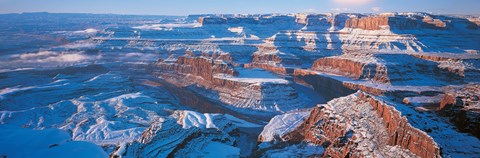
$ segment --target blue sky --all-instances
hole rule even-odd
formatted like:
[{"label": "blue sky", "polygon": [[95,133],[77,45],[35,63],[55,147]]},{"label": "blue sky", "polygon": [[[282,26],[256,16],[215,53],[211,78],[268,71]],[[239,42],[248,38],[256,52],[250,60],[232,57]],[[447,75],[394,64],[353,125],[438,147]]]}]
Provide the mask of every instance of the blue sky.
[{"label": "blue sky", "polygon": [[0,0],[0,13],[40,12],[73,13],[104,13],[127,14],[166,15],[182,15],[206,13],[281,13],[314,12],[321,13],[328,12],[358,12],[362,13],[371,12],[386,12],[390,11],[405,12],[413,12],[417,11],[447,14],[480,14],[480,0]]}]

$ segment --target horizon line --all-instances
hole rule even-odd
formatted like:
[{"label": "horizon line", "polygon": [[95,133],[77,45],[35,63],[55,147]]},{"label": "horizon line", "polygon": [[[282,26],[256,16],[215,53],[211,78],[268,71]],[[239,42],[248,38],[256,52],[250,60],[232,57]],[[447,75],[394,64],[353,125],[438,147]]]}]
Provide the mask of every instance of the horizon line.
[{"label": "horizon line", "polygon": [[99,13],[77,12],[53,12],[43,11],[39,11],[37,12],[16,12],[4,13],[0,13],[0,15],[19,14],[37,14],[41,13],[52,14],[82,14],[103,15],[114,15],[135,16],[180,16],[201,15],[257,15],[278,14],[284,14],[282,15],[292,14],[343,14],[341,13],[348,14],[374,14],[395,13],[423,13],[435,15],[454,15],[475,16],[480,16],[480,13],[469,14],[467,13],[438,13],[421,11],[401,12],[390,11],[380,12],[372,13],[374,12],[363,12],[365,13],[359,12],[302,12],[280,13],[199,13],[180,15],[176,15],[170,14],[172,15],[164,14],[150,14],[122,13]]}]

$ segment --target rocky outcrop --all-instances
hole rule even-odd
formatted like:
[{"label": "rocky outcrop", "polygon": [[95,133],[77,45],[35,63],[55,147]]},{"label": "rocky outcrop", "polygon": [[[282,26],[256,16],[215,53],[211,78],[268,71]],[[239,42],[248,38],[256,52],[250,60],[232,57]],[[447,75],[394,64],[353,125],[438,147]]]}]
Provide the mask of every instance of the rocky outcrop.
[{"label": "rocky outcrop", "polygon": [[199,16],[198,21],[201,25],[205,25],[220,24],[226,24],[227,22],[225,18],[219,17],[200,17]]},{"label": "rocky outcrop", "polygon": [[438,67],[449,72],[457,75],[467,82],[472,81],[472,79],[480,77],[480,70],[474,66],[480,63],[480,56],[477,54],[472,54],[466,53],[462,54],[442,53],[412,53],[409,55],[419,58],[430,61],[435,61],[433,62],[439,63]]},{"label": "rocky outcrop", "polygon": [[419,53],[411,53],[413,54],[409,54],[418,58],[419,58],[431,61],[441,62],[444,61],[460,61],[461,59],[451,56],[444,56],[436,54]]},{"label": "rocky outcrop", "polygon": [[175,63],[161,62],[157,62],[156,67],[159,69],[178,72],[178,73],[189,74],[202,77],[204,79],[210,81],[214,81],[214,74],[218,73],[222,73],[231,75],[235,75],[238,73],[226,63],[222,60],[217,60],[212,58],[204,57],[194,57],[180,56]]},{"label": "rocky outcrop", "polygon": [[379,82],[384,83],[388,83],[390,80],[387,74],[387,70],[386,66],[379,63],[377,61],[374,57],[370,55],[360,54],[357,55],[353,54],[349,54],[347,55],[337,56],[318,59],[319,60],[315,61],[312,67],[313,70],[332,73],[345,76],[351,77],[357,79],[370,79]]},{"label": "rocky outcrop", "polygon": [[473,17],[470,17],[466,19],[470,22],[472,23],[469,25],[470,30],[471,29],[479,29],[480,27],[480,19],[478,16],[477,18]]},{"label": "rocky outcrop", "polygon": [[160,61],[155,64],[153,69],[160,69],[159,73],[166,81],[182,87],[188,87],[205,97],[218,101],[226,105],[227,108],[232,109],[241,113],[253,113],[250,111],[263,112],[258,114],[268,115],[276,113],[281,113],[304,106],[311,100],[307,98],[299,95],[290,82],[284,79],[271,77],[263,78],[256,78],[248,73],[269,73],[264,71],[250,72],[251,70],[241,68],[247,75],[241,74],[226,63],[221,60],[216,60],[211,57],[202,56],[194,57],[190,54],[185,56],[179,57],[177,61],[173,63]]},{"label": "rocky outcrop", "polygon": [[383,16],[376,16],[372,17],[362,17],[360,18],[356,17],[348,19],[345,23],[345,27],[348,28],[357,28],[365,30],[374,30],[389,29],[389,17]]},{"label": "rocky outcrop", "polygon": [[[238,157],[240,154],[240,149],[234,144],[238,136],[238,126],[229,120],[233,116],[214,114],[204,114],[191,111],[175,111],[170,117],[154,120],[150,127],[144,131],[141,138],[134,142],[119,147],[111,156],[114,157],[207,157],[215,151],[208,147],[213,144],[223,147],[229,155],[222,155],[225,156],[234,156]],[[241,126],[245,125],[250,126],[254,126],[256,125],[246,122],[246,124],[238,124]],[[239,119],[234,118],[238,121]]]},{"label": "rocky outcrop", "polygon": [[388,30],[393,29],[402,30],[406,30],[418,28],[437,29],[444,29],[447,27],[447,23],[441,19],[437,19],[430,15],[426,14],[415,14],[404,16],[406,15],[393,15],[383,14],[385,15],[380,14],[380,15],[367,16],[355,17],[346,20],[345,25],[346,28],[355,28],[365,30]]},{"label": "rocky outcrop", "polygon": [[[447,57],[430,57],[424,56],[416,57],[405,54],[383,53],[349,53],[338,56],[327,57],[318,59],[313,65],[311,69],[315,71],[344,76],[356,80],[369,80],[384,84],[406,84],[415,85],[419,82],[430,82],[432,85],[436,83],[431,80],[437,80],[442,82],[461,83],[465,81],[469,81],[474,78],[475,74],[471,73],[466,77],[461,73],[458,72],[461,70],[465,70],[454,66],[443,66],[447,63],[439,63],[426,60],[419,57],[424,57],[428,59],[441,60]],[[351,85],[350,83],[349,87],[359,87],[356,85]],[[448,69],[447,67],[458,70],[456,71]],[[472,72],[476,69],[472,68],[472,71],[467,72]],[[465,65],[471,65],[466,63]]]},{"label": "rocky outcrop", "polygon": [[[260,64],[267,64],[279,67],[286,65],[292,66],[293,65],[300,65],[302,64],[300,60],[297,55],[291,54],[294,52],[299,50],[303,50],[303,48],[302,47],[280,46],[279,47],[275,46],[273,42],[282,42],[280,41],[282,40],[274,39],[267,39],[268,43],[261,45],[257,46],[258,50],[252,55],[252,59],[251,63]],[[291,52],[289,51],[283,51],[286,50],[291,50]]]},{"label": "rocky outcrop", "polygon": [[233,62],[233,59],[230,53],[219,53],[215,52],[210,56],[213,58],[218,60],[222,60],[226,62],[231,63]]},{"label": "rocky outcrop", "polygon": [[444,28],[448,25],[446,23],[439,19],[435,19],[429,16],[424,16],[424,17],[422,21],[427,24],[430,24],[426,26],[431,26],[431,28]]},{"label": "rocky outcrop", "polygon": [[260,25],[283,24],[294,24],[295,20],[293,16],[289,15],[242,15],[236,14],[238,15],[230,14],[220,14],[218,15],[210,15],[202,16],[198,18],[198,22],[204,26],[213,25],[229,24],[234,25],[242,24],[251,25]]},{"label": "rocky outcrop", "polygon": [[252,63],[274,63],[278,64],[282,63],[283,60],[282,59],[278,54],[274,53],[266,53],[262,54],[258,53],[254,53],[252,57]]},{"label": "rocky outcrop", "polygon": [[439,106],[440,111],[439,114],[445,117],[450,118],[450,122],[452,122],[460,131],[470,133],[480,139],[480,85],[473,84],[469,84],[464,86],[460,88],[453,88],[446,91],[446,95],[442,99]]},{"label": "rocky outcrop", "polygon": [[218,79],[234,83],[242,86],[231,87],[227,86],[223,87],[216,87],[214,88],[219,94],[213,94],[205,93],[210,98],[215,98],[228,105],[237,108],[237,111],[244,113],[253,113],[253,111],[265,112],[262,114],[273,113],[281,113],[304,106],[309,100],[308,98],[301,96],[297,92],[288,81],[280,79],[279,80],[275,79],[272,80],[268,79],[265,80],[261,79],[249,79],[252,81],[247,81],[240,78],[225,78],[221,77]]},{"label": "rocky outcrop", "polygon": [[[451,95],[444,95],[441,100],[440,102],[439,109],[442,110],[450,109],[454,107],[456,104],[457,106],[457,98],[455,96]],[[459,103],[458,105],[462,104],[464,103],[458,102]]]},{"label": "rocky outcrop", "polygon": [[412,126],[404,116],[398,111],[393,107],[388,105],[365,94],[361,94],[359,97],[362,99],[368,100],[370,104],[376,112],[378,116],[382,118],[385,123],[385,127],[388,133],[389,138],[388,145],[397,145],[412,152],[421,157],[440,157],[440,150],[434,140],[424,132]]},{"label": "rocky outcrop", "polygon": [[244,68],[250,68],[248,69],[255,68],[260,68],[268,71],[273,72],[277,74],[287,75],[288,74],[293,74],[293,68],[279,67],[273,65],[267,64],[256,63],[253,63],[249,64],[244,64]]},{"label": "rocky outcrop", "polygon": [[407,157],[415,155],[422,157],[440,157],[440,149],[431,137],[424,132],[410,125],[407,119],[398,111],[393,107],[386,104],[362,92],[345,97],[333,100],[326,104],[316,107],[312,109],[309,116],[295,130],[280,136],[284,142],[310,142],[322,146],[326,148],[323,157],[346,157],[391,156],[397,156],[402,155]]}]

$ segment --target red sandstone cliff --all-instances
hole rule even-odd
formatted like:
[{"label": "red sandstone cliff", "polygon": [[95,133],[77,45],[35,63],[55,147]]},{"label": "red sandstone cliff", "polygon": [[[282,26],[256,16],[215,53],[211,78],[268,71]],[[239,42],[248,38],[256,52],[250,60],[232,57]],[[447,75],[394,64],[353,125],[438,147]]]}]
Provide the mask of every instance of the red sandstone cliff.
[{"label": "red sandstone cliff", "polygon": [[388,27],[389,25],[389,17],[383,16],[376,16],[372,17],[363,17],[359,18],[357,17],[348,19],[345,23],[345,27],[348,28],[357,28],[365,30],[380,30],[385,27]]},{"label": "red sandstone cliff", "polygon": [[346,20],[345,25],[346,28],[355,28],[365,30],[370,30],[401,29],[405,30],[410,29],[420,28],[437,29],[443,29],[447,28],[447,23],[440,19],[436,19],[433,17],[426,15],[418,17],[418,19],[412,18],[408,18],[400,16],[386,15],[374,15],[376,16],[354,17]]},{"label": "red sandstone cliff", "polygon": [[[371,79],[382,83],[386,83],[390,82],[387,72],[387,67],[383,65],[377,63],[371,59],[367,59],[362,61],[356,59],[356,56],[349,56],[347,57],[341,56],[335,57],[321,58],[314,62],[312,69],[314,70],[336,74],[351,77],[355,79]],[[358,58],[366,58],[363,56],[358,56]]]},{"label": "red sandstone cliff", "polygon": [[178,58],[178,60],[174,63],[170,63],[160,62],[156,64],[157,68],[165,70],[174,71],[180,73],[189,74],[202,77],[206,80],[211,81],[214,79],[213,75],[217,73],[222,73],[232,75],[232,76],[238,73],[226,63],[222,60],[216,60],[211,58],[203,57],[189,57],[183,56]]},{"label": "red sandstone cliff", "polygon": [[[398,146],[418,156],[425,158],[440,157],[440,149],[431,137],[424,132],[410,125],[407,119],[403,116],[395,108],[373,98],[369,94],[359,93],[356,98],[348,100],[353,108],[344,110],[351,110],[355,112],[347,112],[346,115],[339,114],[342,110],[331,110],[337,108],[341,108],[346,105],[337,106],[333,105],[317,107],[312,110],[309,117],[295,130],[283,137],[285,140],[294,142],[303,141],[311,142],[326,147],[324,157],[363,157],[368,156],[369,152],[364,150],[361,144],[365,141],[373,140],[379,150],[379,146]],[[357,108],[365,104],[370,106],[375,114],[372,116],[367,113],[362,112],[362,117],[372,117],[367,120],[374,121],[369,125],[372,125],[371,129],[366,129],[367,135],[366,137],[361,130],[352,130],[350,126],[356,126],[350,122],[360,121],[354,118],[357,110],[364,111],[364,108]],[[382,129],[376,129],[374,125],[383,125]],[[369,136],[368,132],[373,132],[373,136]],[[376,119],[380,119],[382,122],[375,122]]]},{"label": "red sandstone cliff", "polygon": [[410,125],[406,117],[402,116],[400,112],[395,109],[395,108],[373,98],[368,95],[361,93],[360,98],[368,100],[370,104],[377,113],[378,116],[382,118],[385,122],[385,128],[387,129],[389,137],[389,145],[398,145],[405,149],[407,149],[419,156],[424,158],[429,157],[440,157],[440,149],[431,137],[424,132]]}]

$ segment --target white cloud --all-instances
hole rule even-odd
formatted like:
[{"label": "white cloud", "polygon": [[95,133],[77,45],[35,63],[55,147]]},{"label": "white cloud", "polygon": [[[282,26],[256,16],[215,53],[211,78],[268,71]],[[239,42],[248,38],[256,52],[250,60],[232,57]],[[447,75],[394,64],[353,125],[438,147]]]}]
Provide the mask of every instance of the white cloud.
[{"label": "white cloud", "polygon": [[88,55],[83,52],[79,51],[67,51],[63,52],[49,51],[40,51],[35,53],[28,53],[12,55],[6,58],[0,58],[0,68],[5,68],[9,69],[13,68],[46,67],[52,67],[77,64],[89,63],[102,58],[99,54],[98,56]]},{"label": "white cloud", "polygon": [[367,4],[373,1],[374,0],[333,0],[334,2],[335,3],[343,5],[360,5]]},{"label": "white cloud", "polygon": [[[54,62],[60,63],[79,62],[91,59],[91,57],[86,55],[81,52],[64,52],[44,51],[39,51],[41,52],[33,53],[29,53],[18,55],[19,58],[21,62],[45,63]],[[16,56],[15,54],[14,57]]]},{"label": "white cloud", "polygon": [[380,7],[373,7],[370,9],[374,12],[379,12],[383,9]]}]

